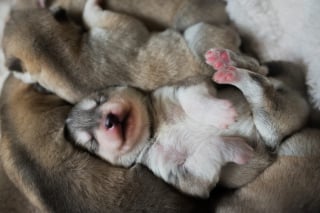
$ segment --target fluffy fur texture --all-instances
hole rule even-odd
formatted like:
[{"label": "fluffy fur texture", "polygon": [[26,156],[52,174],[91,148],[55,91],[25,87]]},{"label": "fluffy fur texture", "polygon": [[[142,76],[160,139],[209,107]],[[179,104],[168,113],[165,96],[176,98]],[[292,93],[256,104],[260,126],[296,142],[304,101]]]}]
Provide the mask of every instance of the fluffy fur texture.
[{"label": "fluffy fur texture", "polygon": [[316,107],[320,109],[320,85],[319,81],[320,77],[320,63],[318,59],[320,52],[319,48],[320,44],[320,40],[319,36],[320,30],[319,18],[320,2],[316,0],[303,1],[287,0],[278,1],[278,0],[263,1],[255,0],[229,0],[227,4],[227,11],[230,17],[242,35],[246,36],[250,47],[257,55],[261,59],[265,61],[270,60],[287,60],[297,62],[301,62],[305,64],[307,69],[307,83],[309,87],[309,93]]},{"label": "fluffy fur texture", "polygon": [[[2,40],[3,35],[3,31],[5,23],[6,20],[9,14],[10,6],[9,1],[1,1],[0,4],[0,40]],[[4,65],[4,57],[2,49],[2,43],[0,43],[0,49],[1,47],[0,54],[0,91],[2,87],[4,81],[7,76],[8,72],[5,66]]]}]

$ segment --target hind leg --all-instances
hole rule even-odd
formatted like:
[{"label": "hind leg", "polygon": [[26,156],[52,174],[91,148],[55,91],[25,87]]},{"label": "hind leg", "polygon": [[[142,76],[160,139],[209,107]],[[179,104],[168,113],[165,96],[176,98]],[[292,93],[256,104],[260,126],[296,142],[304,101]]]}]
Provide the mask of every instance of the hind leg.
[{"label": "hind leg", "polygon": [[237,68],[232,66],[230,66],[225,69],[221,69],[216,72],[213,77],[214,81],[220,84],[229,84],[234,86],[241,90],[244,95],[251,106],[254,120],[256,127],[265,143],[272,148],[276,148],[284,137],[299,129],[304,125],[309,113],[309,108],[307,102],[301,94],[287,86],[283,82],[273,78],[267,78],[266,76],[244,69]]},{"label": "hind leg", "polygon": [[218,70],[225,69],[230,66],[234,66],[236,67],[248,69],[265,75],[267,74],[267,68],[265,67],[260,66],[259,62],[255,59],[246,55],[237,53],[231,50],[219,48],[214,48],[209,50],[208,50],[205,55],[206,63],[210,65],[215,69]]},{"label": "hind leg", "polygon": [[221,71],[215,72],[214,79],[217,83],[224,84],[230,84],[239,88],[245,96],[252,108],[253,115],[255,124],[259,132],[266,144],[272,148],[276,148],[284,137],[301,128],[304,124],[308,116],[309,108],[306,100],[297,92],[288,87],[280,81],[276,79],[268,78],[262,75],[243,69],[235,68],[226,70],[226,72]]},{"label": "hind leg", "polygon": [[[142,29],[142,31],[146,31],[145,26],[141,23],[135,19],[126,15],[108,10],[106,10],[101,7],[102,1],[103,0],[87,0],[87,1],[84,8],[83,15],[83,20],[85,24],[86,24],[88,28],[103,28],[107,30],[117,31],[124,30],[128,30],[128,32],[132,33],[131,31],[136,28],[136,31],[140,32]],[[135,33],[133,32],[133,34],[137,34]]]},{"label": "hind leg", "polygon": [[239,35],[232,29],[227,27],[219,27],[205,23],[198,23],[186,29],[184,33],[184,37],[189,47],[192,51],[199,59],[203,60],[203,57],[209,47],[213,47],[226,48],[235,51],[239,51],[240,39]]}]

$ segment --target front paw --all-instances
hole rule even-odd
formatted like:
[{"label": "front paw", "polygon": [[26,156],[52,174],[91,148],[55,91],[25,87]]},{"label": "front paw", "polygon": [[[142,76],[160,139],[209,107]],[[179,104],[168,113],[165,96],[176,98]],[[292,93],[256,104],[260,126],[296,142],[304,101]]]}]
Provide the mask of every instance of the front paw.
[{"label": "front paw", "polygon": [[224,69],[229,66],[232,65],[233,65],[233,63],[231,59],[230,54],[228,51],[228,50],[218,48],[215,48],[208,50],[205,55],[206,63],[212,66],[213,66],[214,69],[219,70]]},{"label": "front paw", "polygon": [[237,112],[231,102],[227,100],[215,99],[210,104],[207,109],[208,114],[206,119],[210,120],[210,123],[219,129],[224,129],[231,125],[231,124],[235,123],[237,115]]}]

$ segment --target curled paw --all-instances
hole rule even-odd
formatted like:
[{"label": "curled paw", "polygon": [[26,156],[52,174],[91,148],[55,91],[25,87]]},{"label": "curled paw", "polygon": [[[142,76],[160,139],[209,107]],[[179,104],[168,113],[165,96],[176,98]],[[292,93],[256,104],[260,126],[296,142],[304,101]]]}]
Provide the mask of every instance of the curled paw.
[{"label": "curled paw", "polygon": [[222,70],[218,70],[213,76],[213,79],[216,83],[223,84],[233,83],[239,80],[238,77],[237,72],[237,68],[230,66]]},{"label": "curled paw", "polygon": [[214,48],[209,50],[208,50],[205,55],[206,63],[212,66],[213,66],[214,69],[219,70],[224,69],[229,66],[231,65],[231,59],[229,54],[227,50],[218,48]]}]

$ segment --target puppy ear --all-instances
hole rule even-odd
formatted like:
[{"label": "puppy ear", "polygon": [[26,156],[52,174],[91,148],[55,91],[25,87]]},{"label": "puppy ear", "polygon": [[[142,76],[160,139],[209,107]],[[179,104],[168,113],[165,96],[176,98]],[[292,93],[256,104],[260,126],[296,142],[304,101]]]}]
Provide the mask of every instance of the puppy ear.
[{"label": "puppy ear", "polygon": [[66,10],[60,7],[59,7],[57,8],[56,8],[52,10],[54,18],[59,22],[65,22],[69,20]]},{"label": "puppy ear", "polygon": [[7,68],[11,71],[21,72],[22,73],[24,72],[22,64],[22,61],[19,59],[15,57],[11,57],[13,58],[9,58],[7,59],[5,64]]}]

